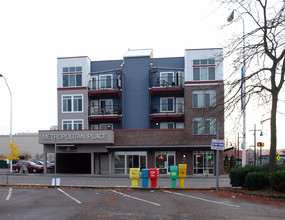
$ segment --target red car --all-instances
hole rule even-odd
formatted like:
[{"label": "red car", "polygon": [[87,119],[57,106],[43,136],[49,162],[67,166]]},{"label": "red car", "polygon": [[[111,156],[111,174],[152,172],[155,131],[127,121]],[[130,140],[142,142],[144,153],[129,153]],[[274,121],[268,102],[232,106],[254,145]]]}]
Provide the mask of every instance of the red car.
[{"label": "red car", "polygon": [[14,171],[18,173],[21,169],[21,168],[24,164],[27,168],[29,173],[32,172],[32,173],[43,172],[43,167],[42,165],[38,165],[31,161],[22,161],[18,162],[19,163],[13,165],[12,168]]}]

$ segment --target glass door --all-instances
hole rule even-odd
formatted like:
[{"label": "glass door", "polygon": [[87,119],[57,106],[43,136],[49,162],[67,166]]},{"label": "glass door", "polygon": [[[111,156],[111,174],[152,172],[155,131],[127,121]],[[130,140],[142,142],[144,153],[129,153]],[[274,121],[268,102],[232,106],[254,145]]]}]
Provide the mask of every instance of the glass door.
[{"label": "glass door", "polygon": [[175,151],[156,151],[155,154],[156,168],[159,168],[160,172],[160,174],[169,174],[170,172],[170,166],[175,165]]}]

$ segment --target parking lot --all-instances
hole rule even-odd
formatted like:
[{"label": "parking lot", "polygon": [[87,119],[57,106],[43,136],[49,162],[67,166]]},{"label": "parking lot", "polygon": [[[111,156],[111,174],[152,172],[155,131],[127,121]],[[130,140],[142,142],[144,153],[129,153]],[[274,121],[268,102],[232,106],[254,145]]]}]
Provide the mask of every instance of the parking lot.
[{"label": "parking lot", "polygon": [[212,219],[219,218],[228,219],[284,219],[285,213],[285,200],[278,200],[273,204],[269,204],[261,202],[251,202],[232,194],[227,195],[221,194],[213,190],[205,190],[201,191],[195,190],[158,190],[124,189],[118,188],[108,189],[90,189],[59,187],[60,188],[38,187],[23,187],[17,186],[11,187],[8,186],[0,188],[0,211],[1,219],[95,219],[101,218],[110,219]]}]

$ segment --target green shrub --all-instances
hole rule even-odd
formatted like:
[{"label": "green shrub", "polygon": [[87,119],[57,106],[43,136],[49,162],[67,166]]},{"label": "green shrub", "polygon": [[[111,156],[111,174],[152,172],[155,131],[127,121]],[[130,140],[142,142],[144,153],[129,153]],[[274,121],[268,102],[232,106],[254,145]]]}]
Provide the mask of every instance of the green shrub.
[{"label": "green shrub", "polygon": [[245,165],[247,166],[234,168],[231,169],[229,174],[230,180],[230,184],[234,187],[238,186],[245,187],[245,178],[247,174],[251,172],[255,172],[259,171],[259,167],[252,165]]},{"label": "green shrub", "polygon": [[250,172],[246,175],[245,180],[245,187],[249,190],[259,190],[267,188],[270,186],[269,182],[269,178],[267,173],[261,172]]},{"label": "green shrub", "polygon": [[279,170],[271,174],[270,175],[270,184],[273,189],[277,191],[284,192],[285,192],[285,170]]},{"label": "green shrub", "polygon": [[281,170],[285,171],[285,164],[279,164],[277,165],[276,166],[276,171],[283,171]]}]

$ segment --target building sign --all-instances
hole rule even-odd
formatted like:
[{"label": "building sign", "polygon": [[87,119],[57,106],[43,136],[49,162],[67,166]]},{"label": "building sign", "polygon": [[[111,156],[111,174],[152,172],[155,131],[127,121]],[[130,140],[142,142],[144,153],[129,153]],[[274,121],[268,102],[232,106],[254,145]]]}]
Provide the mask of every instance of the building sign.
[{"label": "building sign", "polygon": [[71,130],[65,131],[60,131],[52,130],[50,131],[39,131],[39,143],[42,144],[85,144],[104,143],[113,144],[114,142],[114,132],[110,130],[94,130],[72,131]]}]

